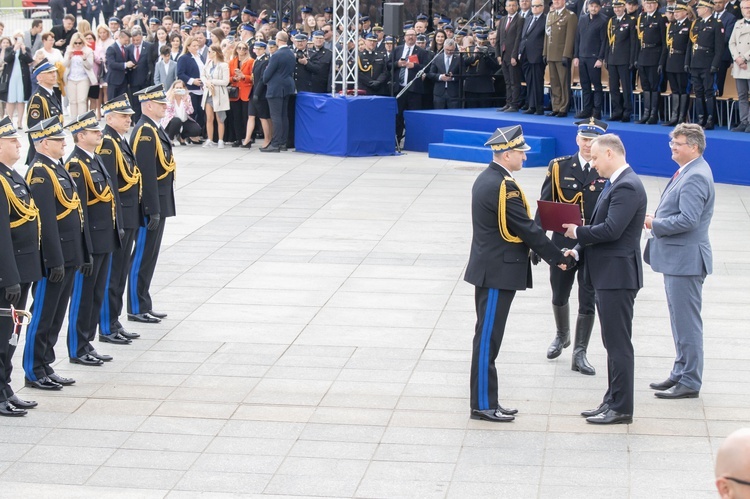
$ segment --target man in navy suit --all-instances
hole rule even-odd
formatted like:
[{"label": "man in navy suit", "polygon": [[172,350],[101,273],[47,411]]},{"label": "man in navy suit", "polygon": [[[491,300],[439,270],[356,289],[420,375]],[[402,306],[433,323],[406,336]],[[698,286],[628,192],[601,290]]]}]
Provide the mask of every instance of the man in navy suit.
[{"label": "man in navy suit", "polygon": [[295,92],[294,74],[296,63],[296,57],[288,45],[288,36],[285,32],[281,31],[276,34],[276,42],[279,48],[271,57],[263,75],[263,81],[267,86],[266,95],[268,102],[273,128],[273,137],[268,147],[261,147],[260,150],[264,152],[277,152],[287,149],[288,131],[289,131],[288,112],[289,97]]},{"label": "man in navy suit", "polygon": [[434,62],[430,67],[430,71],[428,77],[435,82],[433,93],[433,105],[435,109],[455,109],[460,108],[459,91],[459,83],[457,76],[460,70],[460,65],[459,58],[455,53],[456,45],[454,39],[446,39],[443,47],[444,51],[442,55],[437,57]]},{"label": "man in navy suit", "polygon": [[632,326],[634,303],[638,290],[643,286],[643,273],[640,249],[640,238],[646,213],[647,199],[642,182],[626,162],[624,146],[617,135],[605,134],[594,140],[591,149],[592,164],[601,177],[608,178],[593,212],[591,225],[564,224],[566,237],[579,240],[576,248],[565,253],[577,257],[585,251],[584,266],[587,278],[594,287],[603,341],[608,357],[608,389],[601,404],[595,409],[581,413],[591,424],[632,424],[634,400],[634,355],[632,341]]},{"label": "man in navy suit", "polygon": [[543,57],[546,17],[544,13],[544,0],[531,0],[531,13],[526,16],[519,43],[518,58],[521,64],[527,85],[528,109],[523,114],[535,114],[540,115],[544,114],[544,77],[545,65]]},{"label": "man in navy suit", "polygon": [[128,83],[127,72],[136,65],[128,59],[127,48],[126,48],[130,41],[130,33],[124,29],[119,32],[118,40],[107,48],[106,53],[106,63],[108,71],[107,76],[107,96],[109,101],[120,95],[127,92],[128,88]]},{"label": "man in navy suit", "polygon": [[508,0],[505,4],[507,14],[498,23],[495,51],[498,62],[501,66],[506,88],[506,105],[502,110],[508,112],[517,112],[520,108],[521,78],[521,66],[518,60],[518,56],[521,34],[525,23],[523,18],[517,14],[518,8],[518,0]]},{"label": "man in navy suit", "polygon": [[403,111],[408,110],[417,110],[422,109],[422,97],[424,93],[424,86],[421,78],[415,78],[419,72],[430,61],[429,53],[416,45],[416,33],[414,29],[410,28],[405,31],[404,38],[404,44],[397,47],[391,52],[390,63],[394,70],[394,74],[397,81],[394,81],[394,93],[398,93],[411,83],[407,91],[397,101],[398,109],[396,121],[396,130],[397,140],[400,142],[404,135],[404,124]]},{"label": "man in navy suit", "polygon": [[133,96],[136,92],[150,86],[152,67],[149,60],[148,54],[150,50],[150,43],[143,41],[143,35],[140,28],[132,28],[131,35],[131,39],[132,43],[126,48],[126,54],[128,58],[134,65],[128,73],[129,99],[133,105],[134,114],[133,122],[136,123],[140,120],[141,112],[141,108],[139,100]]}]

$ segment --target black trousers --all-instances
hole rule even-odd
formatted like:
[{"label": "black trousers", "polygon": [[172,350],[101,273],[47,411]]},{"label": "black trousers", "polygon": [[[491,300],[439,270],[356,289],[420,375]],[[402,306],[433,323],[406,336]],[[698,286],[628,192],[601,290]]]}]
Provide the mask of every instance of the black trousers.
[{"label": "black trousers", "polygon": [[[419,110],[422,106],[422,94],[406,91],[397,101],[396,132],[396,136],[399,141],[404,137],[405,129],[404,110]],[[399,87],[399,92],[405,87]]]},{"label": "black trousers", "polygon": [[672,93],[677,94],[686,94],[688,93],[687,89],[689,80],[689,74],[682,72],[677,73],[667,72],[667,77]]},{"label": "black trousers", "polygon": [[201,104],[202,99],[202,95],[190,93],[191,103],[194,110],[192,117],[195,121],[200,127],[202,133],[205,128],[206,122],[206,118],[205,111]]},{"label": "black trousers", "polygon": [[508,60],[503,60],[502,69],[506,90],[506,104],[517,108],[521,107],[520,95],[521,91],[521,77],[522,69],[520,63],[513,67],[509,57]]},{"label": "black trousers", "polygon": [[273,130],[272,138],[269,146],[275,148],[287,145],[289,130],[288,114],[289,96],[274,98],[267,98],[269,107]]},{"label": "black trousers", "polygon": [[608,379],[608,388],[603,399],[614,411],[625,414],[633,414],[634,404],[634,352],[632,342],[632,326],[634,303],[638,290],[621,289],[607,290],[598,289],[596,293],[596,302],[600,323],[603,343],[607,353]]},{"label": "black trousers", "polygon": [[[15,327],[12,318],[8,317],[0,317],[0,403],[7,400],[15,394],[10,385],[13,366],[12,365],[12,359],[16,349],[16,345],[11,345],[10,343]],[[25,310],[29,290],[32,283],[21,283],[21,296],[18,302],[14,306],[20,310]],[[10,304],[5,298],[5,293],[0,290],[0,308],[10,308]]]},{"label": "black trousers", "polygon": [[201,126],[191,119],[189,119],[184,122],[175,116],[170,121],[165,128],[167,135],[171,139],[178,135],[183,138],[194,137],[199,137],[201,134]]},{"label": "black trousers", "polygon": [[445,95],[439,96],[437,95],[433,95],[433,109],[456,109],[460,108],[460,101],[458,97],[449,97]]},{"label": "black trousers", "polygon": [[151,231],[142,226],[138,231],[134,250],[130,262],[130,269],[128,283],[128,313],[137,314],[149,312],[152,308],[152,300],[150,294],[150,286],[158,259],[160,248],[165,226],[166,218],[162,218],[157,228]]},{"label": "black trousers", "polygon": [[484,108],[493,107],[493,94],[489,93],[464,92],[464,97],[466,108]]},{"label": "black trousers", "polygon": [[46,277],[33,284],[32,288],[34,297],[30,310],[32,314],[32,319],[27,329],[27,334],[23,360],[23,365],[26,377],[33,382],[54,373],[51,365],[55,360],[54,349],[66,314],[68,302],[71,294],[76,271],[75,267],[66,267],[64,277],[60,283],[52,283]]},{"label": "black trousers", "polygon": [[123,296],[130,267],[132,249],[138,229],[124,229],[124,234],[121,240],[121,247],[115,250],[111,255],[110,261],[105,282],[104,294],[105,298],[101,305],[99,313],[99,325],[101,334],[107,335],[111,334],[123,309]]},{"label": "black trousers", "polygon": [[128,96],[130,100],[131,106],[135,113],[132,117],[132,123],[137,123],[141,116],[141,105],[138,99],[134,94],[142,89],[147,88],[147,84],[142,85],[128,85]]},{"label": "black trousers", "polygon": [[90,343],[95,339],[97,325],[99,321],[101,306],[104,301],[111,253],[92,255],[93,261],[93,267],[92,274],[86,278],[80,271],[76,272],[70,302],[68,314],[68,330],[67,341],[69,357],[82,357],[95,349]]},{"label": "black trousers", "polygon": [[658,66],[639,66],[638,70],[639,70],[641,84],[643,91],[650,92],[660,92],[660,80],[661,78],[658,72]]},{"label": "black trousers", "polygon": [[244,140],[246,134],[248,118],[248,101],[237,100],[230,103],[231,116],[232,120],[227,128],[233,130],[234,141]]},{"label": "black trousers", "polygon": [[471,409],[487,410],[494,409],[498,406],[498,382],[495,361],[501,346],[508,315],[516,290],[500,290],[492,288],[475,287],[475,304],[477,319],[473,341],[473,348],[470,381],[471,398],[470,399]]},{"label": "black trousers", "polygon": [[[107,89],[107,99],[108,101],[112,100],[116,97],[123,94],[128,92],[128,87],[127,83],[122,83],[124,84],[116,85],[108,84]],[[129,99],[131,98],[129,95]],[[135,121],[132,122],[135,123]]]},{"label": "black trousers", "polygon": [[586,114],[594,111],[601,112],[603,100],[603,90],[601,74],[601,67],[598,68],[594,67],[597,60],[596,58],[585,57],[579,59],[579,68],[580,82],[582,90],[583,104],[583,110]]},{"label": "black trousers", "polygon": [[544,63],[539,63],[533,64],[528,62],[528,58],[522,57],[522,67],[527,85],[528,107],[541,112],[544,108],[544,73],[545,67]]},{"label": "black trousers", "polygon": [[710,72],[710,69],[691,69],[691,81],[695,98],[696,110],[699,115],[713,116],[715,111],[713,99],[715,95],[714,79],[714,74]]},{"label": "black trousers", "polygon": [[[628,65],[608,65],[609,75],[609,80],[610,92],[612,103],[612,116],[618,116],[629,117],[632,113],[632,89],[630,72]],[[622,84],[622,91],[619,89]]]},{"label": "black trousers", "polygon": [[581,259],[573,270],[563,271],[555,266],[550,266],[550,279],[552,294],[552,303],[556,306],[562,306],[568,303],[574,282],[577,275],[578,289],[578,298],[579,306],[578,313],[582,315],[593,315],[595,312],[595,290],[584,276],[583,255],[581,255]]},{"label": "black trousers", "polygon": [[288,131],[286,140],[286,144],[288,148],[294,148],[295,124],[296,100],[296,94],[289,95],[289,101],[287,106],[288,120]]}]

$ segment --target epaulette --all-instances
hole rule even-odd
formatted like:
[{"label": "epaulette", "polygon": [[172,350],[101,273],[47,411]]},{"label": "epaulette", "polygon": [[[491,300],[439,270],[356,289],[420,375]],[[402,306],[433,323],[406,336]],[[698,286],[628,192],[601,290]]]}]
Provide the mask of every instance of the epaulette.
[{"label": "epaulette", "polygon": [[555,163],[553,162],[558,162],[562,161],[567,160],[573,157],[572,155],[567,155],[559,157],[558,157],[551,160],[550,163],[551,164]]}]

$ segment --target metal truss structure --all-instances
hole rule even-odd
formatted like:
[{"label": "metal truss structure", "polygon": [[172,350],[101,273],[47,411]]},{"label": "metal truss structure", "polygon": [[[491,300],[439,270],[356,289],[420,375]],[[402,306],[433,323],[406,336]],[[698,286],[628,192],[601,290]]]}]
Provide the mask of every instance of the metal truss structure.
[{"label": "metal truss structure", "polygon": [[[359,0],[333,0],[333,24],[332,85],[331,94],[335,95],[337,89],[341,89],[346,96],[347,91],[353,91],[353,95],[357,95],[358,85],[358,42],[359,36],[358,23],[359,9],[360,5]],[[339,28],[343,30],[339,33]]]},{"label": "metal truss structure", "polygon": [[281,20],[285,14],[288,14],[293,27],[297,15],[296,10],[296,2],[293,0],[276,0],[277,26],[281,27]]}]

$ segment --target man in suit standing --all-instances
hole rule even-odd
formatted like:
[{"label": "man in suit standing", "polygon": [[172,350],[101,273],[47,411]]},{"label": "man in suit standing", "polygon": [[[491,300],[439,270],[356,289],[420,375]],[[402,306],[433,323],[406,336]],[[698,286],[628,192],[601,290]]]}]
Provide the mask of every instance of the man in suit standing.
[{"label": "man in suit standing", "polygon": [[473,235],[470,256],[464,280],[475,286],[475,304],[477,317],[473,346],[470,381],[470,396],[471,418],[495,422],[512,422],[517,410],[503,407],[499,404],[497,373],[495,363],[502,341],[506,322],[515,293],[532,286],[532,276],[528,250],[532,249],[551,265],[560,265],[563,270],[574,263],[571,258],[566,257],[546,236],[544,232],[532,219],[524,193],[513,177],[513,173],[521,169],[529,147],[525,142],[520,124],[498,130],[486,143],[493,149],[493,161],[477,178],[472,189],[472,217]]},{"label": "man in suit standing", "polygon": [[601,120],[601,115],[603,100],[603,92],[601,70],[603,64],[607,40],[606,28],[607,20],[601,12],[601,0],[588,0],[588,14],[583,14],[579,19],[575,43],[573,65],[579,68],[580,80],[583,98],[582,110],[574,117],[580,119],[593,118]]},{"label": "man in suit standing", "polygon": [[711,168],[702,156],[707,142],[703,131],[698,124],[680,124],[670,133],[672,157],[679,167],[663,192],[655,214],[646,216],[645,227],[650,230],[653,237],[648,240],[643,258],[655,271],[663,274],[672,331],[677,355],[670,376],[663,382],[650,384],[651,389],[660,390],[655,393],[658,398],[672,399],[697,397],[701,388],[703,364],[703,330],[701,314],[703,281],[712,271],[712,252],[708,233],[714,209],[715,192]]},{"label": "man in suit standing", "polygon": [[273,137],[268,146],[259,148],[263,152],[278,152],[282,150],[287,150],[287,145],[289,129],[288,108],[290,97],[295,91],[294,75],[296,64],[296,57],[288,45],[288,35],[283,31],[279,31],[276,35],[276,42],[279,48],[271,57],[263,75],[263,80],[267,87],[266,92],[273,129]]},{"label": "man in suit standing", "polygon": [[518,8],[518,0],[508,0],[505,4],[507,14],[498,23],[495,51],[498,62],[501,66],[506,88],[506,105],[501,109],[506,112],[518,112],[521,106],[520,96],[521,92],[521,77],[522,69],[518,59],[519,45],[524,22],[523,18],[517,14]]},{"label": "man in suit standing", "polygon": [[640,250],[640,237],[645,218],[647,203],[646,193],[641,181],[627,163],[623,144],[617,135],[605,134],[594,140],[591,147],[592,164],[601,177],[608,178],[593,212],[591,225],[564,224],[566,237],[579,240],[577,246],[565,254],[584,255],[584,270],[596,293],[596,303],[604,345],[607,352],[608,376],[608,389],[601,404],[595,409],[581,413],[591,424],[632,424],[634,400],[634,355],[632,341],[632,326],[634,303],[638,290],[643,286],[643,274]]},{"label": "man in suit standing", "polygon": [[[429,52],[416,46],[416,31],[412,28],[407,28],[404,34],[404,44],[397,47],[392,51],[390,61],[391,65],[394,69],[394,94],[399,93],[414,80],[419,71],[429,62]],[[424,87],[420,77],[410,85],[408,89],[397,101],[398,109],[396,120],[396,136],[399,143],[403,137],[405,128],[403,114],[405,110],[417,110],[422,109],[422,96],[424,92]]]},{"label": "man in suit standing", "polygon": [[126,30],[122,29],[119,33],[117,41],[107,48],[105,53],[107,70],[107,99],[111,100],[120,95],[127,92],[128,88],[128,71],[135,66],[135,63],[128,58],[127,46],[130,42],[130,32]]},{"label": "man in suit standing", "polygon": [[552,8],[547,16],[545,31],[546,35],[543,54],[550,69],[550,89],[552,105],[552,112],[547,116],[567,117],[570,95],[570,68],[573,55],[578,19],[574,13],[565,9],[565,0],[552,0]]},{"label": "man in suit standing", "polygon": [[454,39],[446,39],[443,46],[444,51],[442,55],[437,57],[434,62],[430,67],[430,71],[428,75],[435,83],[433,91],[433,107],[436,109],[455,109],[460,108],[459,91],[459,82],[457,76],[460,71],[460,63],[459,58],[456,54],[456,45]]},{"label": "man in suit standing", "polygon": [[133,121],[137,123],[140,119],[141,112],[139,100],[134,97],[135,93],[149,86],[151,81],[152,67],[149,60],[148,54],[150,50],[150,44],[144,41],[141,29],[136,27],[131,30],[131,43],[126,49],[127,60],[133,63],[133,65],[128,73],[129,98],[133,106],[134,114]]},{"label": "man in suit standing", "polygon": [[544,0],[531,0],[531,13],[526,18],[521,33],[519,44],[518,56],[523,70],[525,80],[527,84],[528,108],[523,114],[535,114],[540,115],[544,114],[544,79],[545,63],[543,57],[546,17],[544,13]]}]

